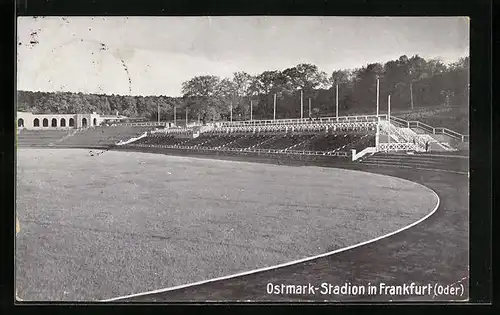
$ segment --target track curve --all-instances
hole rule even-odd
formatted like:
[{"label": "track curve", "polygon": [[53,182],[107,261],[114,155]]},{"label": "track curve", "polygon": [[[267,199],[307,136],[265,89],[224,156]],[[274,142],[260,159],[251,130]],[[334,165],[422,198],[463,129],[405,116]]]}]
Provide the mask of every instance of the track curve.
[{"label": "track curve", "polygon": [[[68,207],[73,207],[71,201],[70,203],[64,202],[60,199],[58,203],[57,200],[53,200],[52,203],[50,203],[49,207],[56,207],[52,209],[49,215],[53,216],[55,215],[57,216],[53,218],[59,218],[58,221],[58,225],[62,225],[59,228],[55,227],[56,231],[62,229],[59,233],[61,237],[63,234],[64,229],[72,229],[76,228],[76,226],[74,227],[68,225],[71,221],[65,222],[69,220],[74,217],[79,217],[84,218],[80,216],[88,212],[89,210],[91,214],[96,211],[92,208],[88,208],[88,206],[92,206],[92,204],[89,204],[85,207],[81,209],[87,209],[86,211],[82,212],[81,212],[77,209],[72,210],[72,211],[73,212],[65,214],[63,210],[62,212],[61,210],[66,209],[68,209]],[[57,255],[52,257],[51,259],[58,259],[62,258],[65,260],[69,259],[71,260],[78,259],[80,258],[68,256],[63,252],[69,253],[73,251],[69,251],[60,246],[65,245],[60,242],[66,239],[63,237],[59,239],[61,240],[55,240],[54,246],[58,246],[53,249],[58,249],[58,251]],[[78,177],[74,181],[72,180],[66,183],[67,185],[68,183],[70,188],[72,184],[80,185],[79,188],[82,185],[89,188],[85,188],[90,190],[92,186],[87,186],[90,184],[94,185],[98,185],[101,192],[102,194],[103,188],[105,191],[105,187],[101,185],[102,179],[101,179],[96,182],[92,180],[89,182],[84,179],[86,178]],[[67,186],[62,186],[58,189],[59,188],[52,187],[41,182],[42,183],[34,183],[36,184],[38,188],[42,188],[47,189],[48,194],[49,193],[53,193],[57,194],[53,196],[60,196],[62,191],[65,191],[66,187]],[[83,167],[84,169],[88,169],[88,164],[90,163],[91,164],[95,163],[94,167],[95,166],[102,163],[107,167],[106,161],[102,159],[92,159],[88,161],[83,161],[77,165],[72,165],[77,167]],[[85,258],[85,264],[80,266],[85,268],[81,270],[83,271],[82,272],[86,270],[87,269],[92,267],[93,266],[88,264],[90,263],[96,259],[100,256],[95,256],[95,252],[94,254],[91,253],[92,251],[88,253],[93,255],[90,257]],[[328,255],[332,253],[331,252],[329,253],[320,255],[312,258],[302,259],[298,261],[293,262],[293,264],[302,264],[312,259],[316,259],[319,257],[323,257]],[[88,226],[94,228],[91,230],[96,230],[97,233],[101,233],[103,232],[107,233],[111,232],[114,233],[116,232],[110,231],[107,232],[103,231],[98,231],[97,232],[96,227],[100,227],[104,228],[105,226],[98,222],[97,221],[97,226],[94,225]],[[54,181],[58,178],[56,174],[49,174],[43,175],[42,178],[49,176],[48,178]],[[49,159],[45,158],[44,159],[44,155],[37,155],[37,158],[43,160],[45,164],[46,163],[49,163]],[[111,258],[101,257],[100,260],[104,258],[104,262],[108,264],[111,263]],[[79,250],[77,252],[81,252],[82,250],[85,252],[91,250],[90,248],[87,248],[84,246]],[[94,270],[93,272],[92,270],[92,277],[94,277],[99,273],[98,270]],[[400,231],[401,230],[409,228],[406,226],[402,228],[395,232],[389,233],[391,235]],[[114,185],[122,180],[117,179],[119,180],[113,180],[109,183],[114,183]],[[99,216],[91,220],[91,222],[95,221],[95,219],[99,219],[102,215],[103,214],[98,214]],[[372,242],[375,240],[372,240],[368,241],[362,242],[362,244],[367,244]],[[347,249],[336,250],[332,252],[341,252],[346,250]],[[195,165],[191,164],[189,166],[190,170],[194,167],[196,169]],[[37,247],[32,247],[36,244],[32,244],[31,246],[33,251],[33,249],[38,250]],[[142,180],[138,180],[140,181],[136,183],[134,183],[134,185],[139,184],[139,186],[142,182]],[[36,209],[32,209],[31,212],[34,211],[31,215],[35,214],[36,212],[37,214]],[[143,160],[141,159],[137,159],[137,157],[135,158],[136,162],[131,162],[136,164],[139,160]],[[273,169],[278,170],[278,168],[281,172],[282,167],[276,167]],[[350,246],[350,248],[356,247],[362,245],[360,244],[356,244],[358,245]],[[377,238],[376,240],[380,239],[384,237],[387,237],[387,235],[383,235],[383,236]],[[74,241],[70,239],[64,242],[71,242],[68,244],[70,244]],[[111,164],[116,164],[112,161],[116,161],[115,159],[111,159]],[[362,178],[362,174],[358,174],[357,178]],[[66,159],[67,161],[67,157],[59,157],[59,159]],[[417,223],[422,221],[420,220],[415,223],[410,225],[411,226],[415,225]],[[30,222],[30,224],[40,224],[33,221],[34,222]],[[290,263],[287,263],[282,265],[289,266],[290,266]],[[142,166],[141,168],[141,172],[145,171],[145,170]],[[48,230],[44,228],[40,231],[50,231]],[[43,265],[43,261],[42,260],[38,261]],[[276,269],[273,267],[269,268],[265,268],[268,269]],[[349,196],[353,193],[347,192]],[[114,187],[115,192],[116,190],[118,186]],[[85,220],[81,222],[87,224]],[[42,235],[44,234],[39,234],[45,238],[47,237]],[[51,266],[45,266],[45,268],[49,268]],[[359,188],[358,184],[354,187]],[[429,215],[425,216],[425,218],[429,217],[430,213]],[[80,230],[85,227],[79,227]],[[72,294],[78,293],[79,292],[73,292]],[[57,165],[61,165],[62,161]],[[26,178],[30,179],[33,177],[28,177]],[[80,236],[84,237],[84,233]],[[205,162],[200,164],[205,165]],[[148,174],[147,172],[146,171],[146,178]],[[176,178],[177,181],[181,178]],[[79,289],[75,287],[78,290],[82,290],[81,288]],[[44,184],[43,186],[40,186],[40,184]],[[409,186],[406,188],[408,189],[411,187]],[[81,200],[85,203],[87,201]],[[72,239],[74,235],[70,236]],[[358,183],[359,179],[355,182]],[[345,186],[349,188],[349,185]],[[71,191],[67,191],[68,194]],[[68,197],[67,197],[67,199],[72,199]],[[133,205],[129,205],[133,207],[135,206]],[[63,225],[59,224],[63,222]],[[105,243],[101,244],[105,246]],[[124,290],[127,290],[126,286]],[[84,292],[80,292],[79,294],[81,294]],[[56,189],[55,193],[53,190]],[[233,178],[234,176],[234,171],[233,173]],[[405,186],[406,187],[403,182],[403,186]],[[42,244],[38,242],[37,244]],[[81,273],[80,277],[83,275]],[[160,160],[164,162],[164,161],[160,159]],[[106,168],[107,170],[110,168]],[[412,222],[414,221],[410,221],[408,222]],[[24,244],[28,245],[28,243]],[[81,244],[78,246],[82,246]],[[100,265],[96,265],[97,267]],[[64,170],[60,170],[63,171],[64,173]],[[303,175],[305,174],[300,173]],[[346,182],[344,185],[347,184]],[[394,198],[394,195],[393,197],[390,198]],[[78,200],[77,198],[75,201]],[[49,210],[50,208],[46,209]],[[285,269],[288,268],[287,266]],[[134,159],[131,160],[134,161]],[[117,223],[116,220],[115,223]],[[75,253],[72,254],[76,254],[76,252]],[[63,256],[60,255],[63,254]],[[205,298],[202,299],[205,300]],[[301,169],[296,169],[299,170]],[[365,179],[367,178],[366,176]],[[61,208],[60,210],[58,209]],[[136,209],[139,210],[141,209]],[[75,245],[77,244],[76,242]],[[57,253],[52,253],[55,254]],[[160,268],[161,270],[161,265]],[[63,279],[65,278],[60,278]]]},{"label": "track curve", "polygon": [[[363,246],[281,268],[164,292],[153,292],[120,299],[119,302],[134,302],[251,301],[285,302],[304,301],[338,301],[351,302],[394,301],[466,301],[468,297],[468,234],[469,230],[468,215],[468,175],[437,170],[404,169],[355,164],[341,166],[341,168],[359,170],[402,178],[421,184],[435,191],[440,199],[440,203],[434,214],[419,224],[396,234]],[[465,289],[460,296],[434,295],[392,295],[376,294],[368,296],[345,295],[334,298],[317,295],[304,296],[288,294],[275,295],[266,293],[266,287],[269,283],[276,284],[317,284],[325,282],[330,284],[361,283],[378,284],[382,282],[389,284],[398,285],[414,283],[422,285],[432,284],[461,286]]]}]

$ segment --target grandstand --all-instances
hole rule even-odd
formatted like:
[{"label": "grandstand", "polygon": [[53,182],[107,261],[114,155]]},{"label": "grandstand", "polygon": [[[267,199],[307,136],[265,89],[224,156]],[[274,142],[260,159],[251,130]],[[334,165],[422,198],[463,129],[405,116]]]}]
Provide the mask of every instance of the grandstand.
[{"label": "grandstand", "polygon": [[34,147],[41,146],[47,146],[56,143],[65,137],[69,135],[71,131],[67,130],[33,130],[23,129],[19,131],[17,139],[17,145],[20,147],[26,147],[30,146]]},{"label": "grandstand", "polygon": [[148,136],[125,145],[131,147],[158,147],[163,148],[202,151],[206,150],[240,152],[321,155],[328,155],[342,157],[350,157],[354,161],[369,153],[380,152],[408,151],[417,152],[427,151],[436,152],[453,152],[467,148],[468,136],[460,134],[446,128],[434,128],[418,121],[408,121],[387,115],[363,115],[361,116],[326,117],[314,119],[293,119],[223,122],[212,124],[195,129],[183,128],[158,130],[151,132]]},{"label": "grandstand", "polygon": [[[202,126],[195,124],[179,127],[164,124],[160,126],[156,123],[118,123],[111,126],[95,126],[88,128],[61,130],[20,130],[18,138],[18,146],[87,147],[105,147],[120,146],[124,148],[133,147],[163,148],[184,150],[229,152],[295,154],[312,155],[326,155],[347,158],[352,161],[360,160],[364,155],[379,152],[455,152],[468,150],[468,136],[443,127],[437,128],[417,120],[408,120],[383,114],[383,115],[368,115],[298,119],[261,120],[221,122],[213,123]],[[418,115],[432,119],[438,119],[427,112],[419,111]],[[445,109],[441,109],[435,113],[439,117]]]},{"label": "grandstand", "polygon": [[[117,124],[109,127],[99,126],[84,129],[62,130],[19,130],[19,145],[92,148],[105,147],[134,151],[187,156],[209,156],[221,159],[296,165],[312,165],[365,170],[371,167],[397,173],[401,169],[420,169],[430,171],[435,178],[441,178],[439,171],[468,174],[468,158],[443,145],[442,141],[450,138],[461,144],[467,143],[468,137],[443,128],[434,128],[416,121],[409,121],[384,115],[376,116],[360,116],[328,117],[313,120],[279,120],[226,122],[191,128],[161,128],[148,124]],[[49,194],[45,201],[49,210],[56,198],[71,200],[60,209],[74,209],[73,203],[80,206],[79,215],[67,214],[66,218],[85,218],[100,222],[102,211],[93,205],[120,200],[121,204],[113,204],[114,210],[110,226],[115,227],[117,217],[134,223],[132,214],[141,221],[145,213],[149,213],[152,223],[165,216],[165,205],[171,204],[170,209],[195,209],[196,216],[187,217],[186,222],[193,222],[193,217],[202,219],[195,226],[208,226],[206,235],[220,229],[220,215],[206,215],[194,202],[216,209],[223,203],[229,203],[229,213],[242,213],[248,216],[243,219],[231,217],[228,226],[235,227],[249,217],[268,219],[252,209],[263,208],[254,204],[253,200],[259,201],[266,187],[255,190],[252,199],[246,197],[250,189],[238,187],[243,180],[251,185],[262,182],[254,178],[261,178],[258,169],[251,163],[223,163],[162,156],[151,154],[120,153],[110,150],[100,157],[100,153],[77,150],[59,150],[60,154],[46,153],[56,158],[48,169],[58,173],[69,182],[55,180],[53,175],[48,179],[64,188],[46,190]],[[324,173],[320,168],[285,168],[280,166],[269,171],[259,171],[270,178],[282,173],[283,181],[273,185],[277,190],[268,196],[282,196],[281,186],[287,191],[297,186],[299,192],[312,183],[325,191],[312,194],[303,201],[305,211],[296,211],[292,198],[279,199],[279,203],[292,210],[280,210],[287,217],[295,217],[304,223],[303,214],[315,208],[328,210],[326,216],[332,218],[330,207],[337,202],[334,198],[323,206],[314,206],[316,195],[337,196],[342,194],[335,190],[346,182],[341,171],[339,175],[323,174],[323,182],[317,182],[317,174]],[[423,199],[412,191],[402,189],[390,178],[376,194],[360,187],[360,183],[367,182],[370,174],[355,172],[359,177],[345,191],[345,201],[358,210],[360,202],[350,197],[350,190],[355,189],[371,204],[376,204],[385,211],[388,199],[397,211],[385,219],[378,217],[379,211],[370,210],[365,213],[376,213],[375,220],[364,218],[360,221],[371,225],[379,220],[390,221],[389,217],[406,218],[410,214],[419,214],[412,211],[402,212],[401,208],[408,207],[406,198],[400,198],[402,193],[415,199],[419,210]],[[86,185],[77,175],[67,176],[68,169],[59,169],[62,161],[76,155],[85,156],[74,169],[80,173],[93,173]],[[349,233],[353,221],[359,219],[359,211],[345,211],[346,207],[339,206],[342,212],[350,215],[343,225]],[[228,187],[237,186],[231,200],[226,200],[226,190],[212,184],[224,181]],[[94,177],[97,167],[106,170],[113,166],[112,178],[107,173],[105,178]],[[160,224],[157,231],[165,231],[165,226],[174,234],[179,230],[168,220]],[[423,153],[425,144],[432,140],[431,151],[439,151],[444,153]],[[200,250],[189,245],[178,245],[188,249],[197,257]],[[241,164],[247,164],[248,173],[240,173]],[[117,158],[126,172],[118,172]],[[130,244],[130,238],[119,237],[126,245]],[[186,199],[178,197],[180,191],[186,191]],[[290,181],[302,182],[303,186],[291,185]],[[374,237],[370,229],[358,228]],[[85,252],[79,252],[75,259],[85,256]],[[205,198],[206,186],[212,195]],[[271,199],[262,199],[265,208]],[[325,246],[330,246],[332,237],[328,237]],[[72,187],[77,191],[72,195],[67,187]],[[200,251],[207,255],[212,257],[212,251]],[[71,275],[72,266],[63,272]],[[268,234],[262,233],[262,239],[269,239]],[[36,155],[45,150],[31,150]],[[398,207],[392,204],[393,199],[400,203]],[[85,196],[81,196],[81,187],[85,188]],[[156,258],[140,251],[140,255]],[[217,178],[207,173],[219,173]],[[342,184],[330,186],[331,181]],[[374,201],[373,195],[383,197]],[[178,257],[189,257],[183,252]],[[386,191],[393,196],[384,197]],[[197,266],[187,271],[201,269]],[[380,180],[372,179],[371,185]],[[170,275],[161,275],[168,280]],[[30,160],[25,156],[24,164]],[[454,193],[461,193],[454,187]],[[48,158],[43,167],[48,166]],[[156,224],[148,224],[148,229]],[[175,239],[176,244],[183,240]],[[138,186],[143,190],[136,192]]]},{"label": "grandstand", "polygon": [[20,129],[17,138],[17,145],[20,147],[28,147],[26,146],[41,147],[47,146],[56,147],[107,147],[115,145],[117,142],[130,139],[151,130],[151,126],[122,126],[118,125],[111,127],[103,127],[99,126],[90,128],[74,129],[44,130],[38,130]]},{"label": "grandstand", "polygon": [[122,140],[127,140],[142,134],[152,129],[151,127],[143,126],[129,127],[131,126],[122,126],[102,127],[98,127],[85,129],[77,131],[70,136],[54,144],[55,146],[66,147],[106,147],[111,146]]}]

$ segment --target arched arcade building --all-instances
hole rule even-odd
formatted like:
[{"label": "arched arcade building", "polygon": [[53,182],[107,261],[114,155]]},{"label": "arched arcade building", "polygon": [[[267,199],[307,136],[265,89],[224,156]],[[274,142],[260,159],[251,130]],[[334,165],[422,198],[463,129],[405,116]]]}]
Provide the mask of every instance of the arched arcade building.
[{"label": "arched arcade building", "polygon": [[17,111],[17,127],[20,129],[74,129],[92,127],[100,125],[107,117],[95,113],[89,114],[35,114],[28,112],[21,112]]}]

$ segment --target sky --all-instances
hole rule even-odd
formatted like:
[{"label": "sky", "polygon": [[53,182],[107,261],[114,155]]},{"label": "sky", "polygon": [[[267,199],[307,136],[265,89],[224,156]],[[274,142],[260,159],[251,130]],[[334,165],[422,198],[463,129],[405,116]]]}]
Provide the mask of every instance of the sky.
[{"label": "sky", "polygon": [[235,17],[19,17],[17,25],[17,90],[40,91],[63,91],[104,94],[181,96],[181,83],[198,75],[216,75],[222,77],[231,77],[233,72],[242,71],[255,75],[267,70],[281,70],[303,63],[316,64],[320,70],[330,73],[335,70],[361,67],[373,62],[384,62],[395,59],[404,54],[411,56],[417,54],[425,58],[440,58],[446,63],[455,61],[469,54],[469,28],[468,19],[463,17],[351,17],[252,16]]}]

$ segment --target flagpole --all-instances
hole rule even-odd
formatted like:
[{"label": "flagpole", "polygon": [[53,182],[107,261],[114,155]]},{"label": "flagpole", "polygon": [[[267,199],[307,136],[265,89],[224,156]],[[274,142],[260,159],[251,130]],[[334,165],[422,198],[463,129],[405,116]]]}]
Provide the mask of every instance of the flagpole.
[{"label": "flagpole", "polygon": [[376,126],[376,137],[375,141],[376,143],[376,147],[377,151],[378,151],[380,139],[379,140],[380,135],[379,126],[379,100],[380,96],[379,91],[379,79],[377,76],[377,90],[376,109],[376,117],[377,121]]},{"label": "flagpole", "polygon": [[274,95],[274,111],[273,120],[276,120],[276,92]]},{"label": "flagpole", "polygon": [[253,100],[251,100],[250,105],[250,121],[252,121],[252,117],[253,107]]},{"label": "flagpole", "polygon": [[186,108],[186,118],[185,116],[186,124],[186,129],[188,126],[188,108]]},{"label": "flagpole", "polygon": [[338,83],[336,86],[336,118],[338,122],[338,111],[339,107],[338,96]]},{"label": "flagpole", "polygon": [[309,98],[309,117],[311,117],[311,98]]},{"label": "flagpole", "polygon": [[301,90],[301,113],[300,118],[303,119],[303,90]]},{"label": "flagpole", "polygon": [[176,125],[176,107],[174,104],[174,125]]},{"label": "flagpole", "polygon": [[233,118],[232,113],[232,101],[230,104],[230,120],[232,123],[232,116]]},{"label": "flagpole", "polygon": [[390,101],[391,97],[389,94],[388,99],[388,125],[389,123],[388,128],[388,143],[392,142],[391,141],[390,132]]},{"label": "flagpole", "polygon": [[376,108],[376,113],[377,119],[378,121],[379,113],[379,80],[377,77],[377,91]]},{"label": "flagpole", "polygon": [[410,83],[410,94],[411,102],[411,106],[412,112],[414,108],[413,99],[412,83]]},{"label": "flagpole", "polygon": [[391,95],[389,95],[388,98],[388,120],[389,124],[390,122],[391,114],[390,116],[391,105],[390,100],[391,102]]},{"label": "flagpole", "polygon": [[159,103],[157,107],[158,115],[158,125],[160,122],[160,107]]}]

